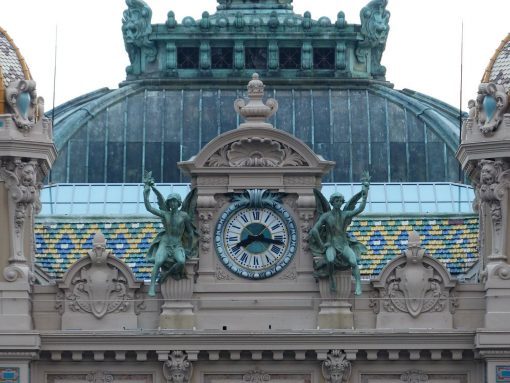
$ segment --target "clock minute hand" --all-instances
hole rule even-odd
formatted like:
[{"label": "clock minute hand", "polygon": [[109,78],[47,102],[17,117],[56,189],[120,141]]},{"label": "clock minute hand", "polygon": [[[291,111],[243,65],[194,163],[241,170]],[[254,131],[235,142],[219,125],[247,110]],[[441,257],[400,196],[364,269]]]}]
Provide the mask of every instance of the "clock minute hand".
[{"label": "clock minute hand", "polygon": [[283,245],[284,244],[282,241],[273,239],[271,238],[264,237],[263,235],[258,235],[260,236],[257,236],[256,240],[261,242],[275,244],[279,245]]}]

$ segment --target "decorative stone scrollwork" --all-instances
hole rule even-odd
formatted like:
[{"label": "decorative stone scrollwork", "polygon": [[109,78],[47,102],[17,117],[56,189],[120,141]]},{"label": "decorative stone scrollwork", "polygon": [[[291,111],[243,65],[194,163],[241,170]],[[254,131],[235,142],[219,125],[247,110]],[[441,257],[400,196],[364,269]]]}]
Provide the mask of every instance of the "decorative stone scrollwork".
[{"label": "decorative stone scrollwork", "polygon": [[411,370],[406,372],[400,376],[400,381],[404,383],[419,383],[428,382],[428,375],[425,373],[421,371],[417,370]]},{"label": "decorative stone scrollwork", "polygon": [[72,287],[66,295],[66,299],[70,301],[69,306],[71,310],[90,313],[99,319],[109,313],[117,311],[125,311],[129,305],[129,301],[133,299],[133,295],[128,292],[127,279],[121,274],[119,274],[119,270],[108,265],[107,260],[111,255],[111,251],[106,249],[106,241],[104,237],[101,233],[97,233],[94,238],[93,243],[93,248],[88,254],[91,262],[90,266],[82,268],[79,274],[76,275],[71,282]]},{"label": "decorative stone scrollwork", "polygon": [[269,139],[258,137],[245,138],[227,145],[215,152],[206,163],[206,166],[215,167],[278,167],[307,166],[308,164],[304,158],[293,149],[282,143]]},{"label": "decorative stone scrollwork", "polygon": [[14,121],[16,125],[25,135],[29,133],[35,124],[37,115],[37,107],[38,101],[36,91],[36,83],[32,80],[15,80],[10,83],[5,92],[6,94],[6,101],[12,112]]},{"label": "decorative stone scrollwork", "polygon": [[409,233],[408,248],[402,255],[394,259],[387,264],[377,279],[372,282],[376,291],[371,298],[371,306],[378,315],[378,319],[381,323],[381,327],[387,327],[395,318],[390,315],[405,313],[415,320],[425,313],[438,313],[438,323],[452,323],[451,315],[456,307],[456,300],[452,290],[456,282],[452,279],[443,265],[433,258],[425,254],[425,250],[420,247],[420,239],[418,233],[414,232]]},{"label": "decorative stone scrollwork", "polygon": [[100,383],[105,383],[114,382],[114,376],[107,372],[103,372],[99,371],[100,372],[94,372],[90,373],[86,376],[86,380],[87,382]]},{"label": "decorative stone scrollwork", "polygon": [[[140,286],[141,282],[135,282],[133,273],[124,263],[113,256],[110,250],[106,250],[106,240],[102,233],[98,231],[93,239],[93,247],[86,256],[72,265],[58,285],[63,293],[57,295],[57,309],[65,316],[68,309],[71,313],[91,314],[99,320],[112,313],[122,313],[126,316],[125,323],[129,325],[136,320],[135,312],[139,303],[135,301],[135,292]],[[71,323],[74,317],[67,319]],[[121,325],[122,320],[116,321]]]},{"label": "decorative stone scrollwork", "polygon": [[491,136],[498,128],[503,119],[503,116],[508,106],[508,98],[503,85],[499,85],[492,83],[481,83],[479,87],[478,95],[476,101],[476,108],[473,112],[471,107],[470,110],[470,118],[475,120],[477,125],[484,136]]},{"label": "decorative stone scrollwork", "polygon": [[265,105],[262,101],[265,86],[259,78],[258,74],[254,73],[247,87],[249,100],[247,103],[244,99],[237,99],[234,103],[234,108],[236,112],[245,118],[246,122],[240,125],[240,127],[253,127],[257,126],[264,127],[272,127],[272,125],[264,122],[278,110],[278,104],[276,100],[272,99],[267,99]]},{"label": "decorative stone scrollwork", "polygon": [[172,351],[169,355],[169,360],[164,363],[163,368],[163,374],[168,383],[188,383],[190,380],[192,375],[193,369],[192,363],[189,361],[186,353],[182,351]]},{"label": "decorative stone scrollwork", "polygon": [[324,378],[326,382],[331,383],[343,383],[348,381],[350,377],[352,371],[351,362],[347,359],[346,355],[343,351],[339,350],[332,350],[327,354],[327,359],[323,361],[322,366],[322,373]]},{"label": "decorative stone scrollwork", "polygon": [[255,369],[243,375],[243,382],[250,382],[254,383],[259,382],[269,382],[271,379],[271,375],[259,369]]}]

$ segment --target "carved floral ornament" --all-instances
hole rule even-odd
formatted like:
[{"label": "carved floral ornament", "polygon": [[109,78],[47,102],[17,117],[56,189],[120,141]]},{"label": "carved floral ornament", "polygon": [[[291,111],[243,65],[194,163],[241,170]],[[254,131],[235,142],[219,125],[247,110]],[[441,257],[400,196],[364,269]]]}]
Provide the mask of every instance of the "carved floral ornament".
[{"label": "carved floral ornament", "polygon": [[287,145],[274,140],[258,137],[244,138],[224,146],[213,154],[206,163],[206,166],[213,167],[279,167],[302,166],[308,166],[307,161],[293,149]]},{"label": "carved floral ornament", "polygon": [[140,283],[135,283],[133,275],[125,264],[112,256],[111,251],[106,249],[106,240],[102,233],[97,232],[93,240],[93,247],[88,253],[88,257],[84,258],[73,265],[64,276],[64,282],[58,285],[65,293],[60,295],[56,307],[63,311],[64,307],[61,301],[65,298],[71,311],[89,313],[99,320],[109,313],[127,311],[134,298],[134,290],[140,287]]},{"label": "carved floral ornament", "polygon": [[371,297],[371,306],[377,314],[382,308],[387,312],[401,312],[406,313],[415,318],[426,312],[442,312],[448,309],[452,314],[456,307],[456,299],[451,290],[455,284],[451,279],[445,267],[436,260],[425,254],[425,250],[421,248],[419,234],[413,231],[409,235],[408,248],[403,255],[392,260],[383,270],[380,277],[373,282],[374,286],[378,293]]},{"label": "carved floral ornament", "polygon": [[474,122],[484,136],[491,136],[498,128],[508,107],[508,95],[506,94],[504,86],[492,83],[483,83],[479,85],[478,95],[476,100],[470,100],[468,106],[470,110],[468,119]]}]

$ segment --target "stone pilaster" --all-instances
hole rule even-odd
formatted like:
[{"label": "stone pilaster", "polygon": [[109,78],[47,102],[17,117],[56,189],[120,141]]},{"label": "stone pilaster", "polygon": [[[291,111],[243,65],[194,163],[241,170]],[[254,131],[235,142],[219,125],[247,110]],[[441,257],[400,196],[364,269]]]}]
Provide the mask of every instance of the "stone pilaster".
[{"label": "stone pilaster", "polygon": [[[35,82],[31,80],[15,80],[10,83],[6,91],[7,97],[7,114],[0,115],[0,286],[0,330],[24,330],[32,328],[30,313],[31,270],[34,256],[34,239],[33,223],[34,217],[40,210],[41,206],[39,196],[43,178],[48,174],[50,168],[56,157],[56,150],[53,142],[51,124],[44,116],[44,100],[35,94]],[[19,100],[31,100],[27,105]]]}]

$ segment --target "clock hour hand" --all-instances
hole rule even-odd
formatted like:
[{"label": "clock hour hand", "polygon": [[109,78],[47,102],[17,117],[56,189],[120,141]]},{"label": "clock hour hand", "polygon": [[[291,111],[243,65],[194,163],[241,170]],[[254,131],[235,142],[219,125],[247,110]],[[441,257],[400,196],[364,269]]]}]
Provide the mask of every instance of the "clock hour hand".
[{"label": "clock hour hand", "polygon": [[248,237],[241,241],[236,244],[235,247],[245,247],[247,246],[258,239],[258,237],[253,235],[248,235]]}]

